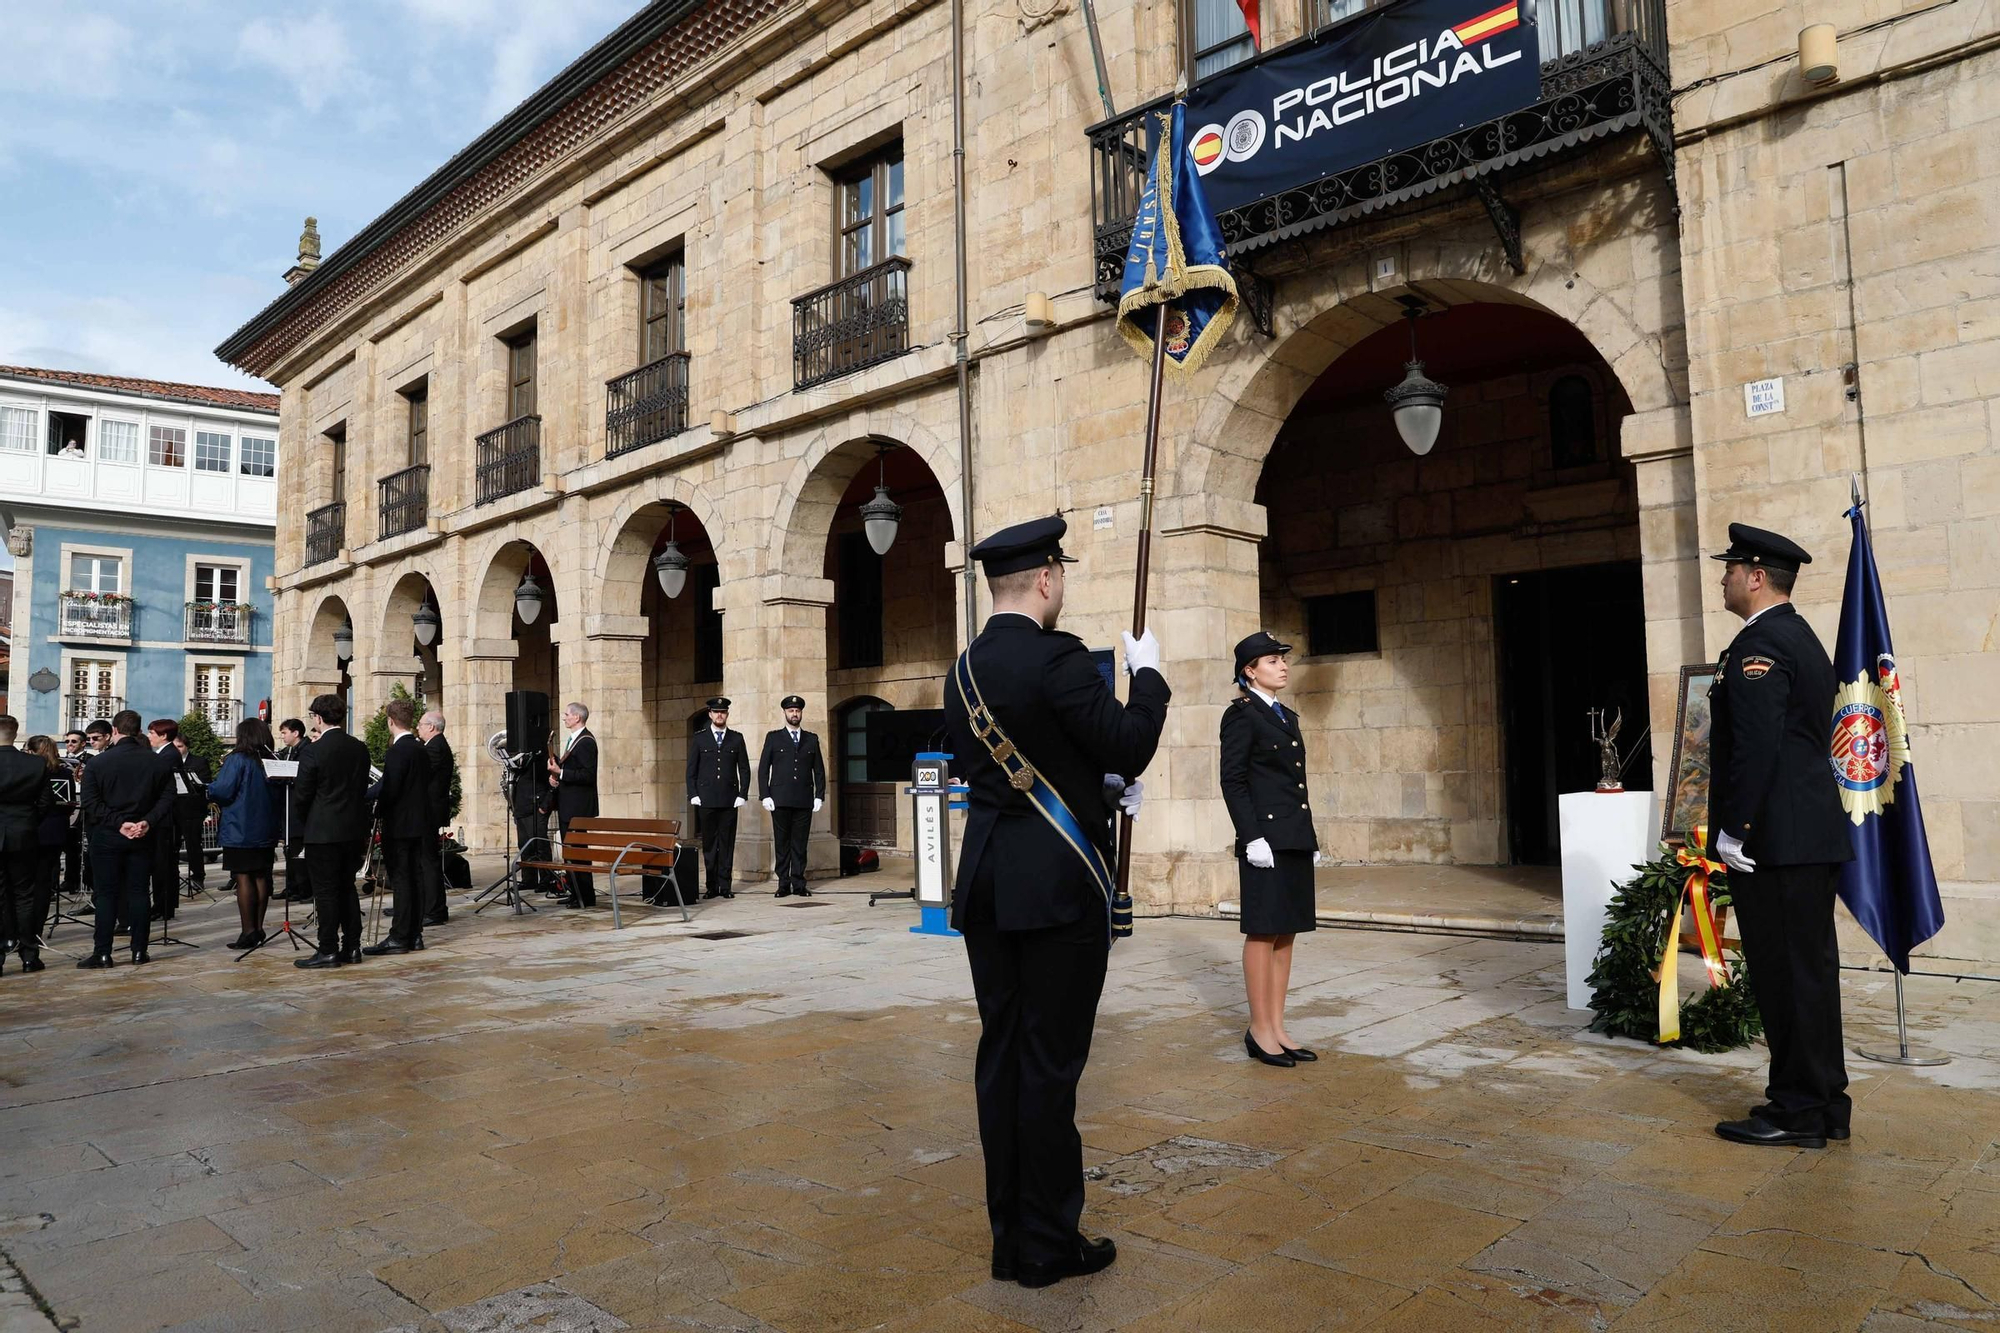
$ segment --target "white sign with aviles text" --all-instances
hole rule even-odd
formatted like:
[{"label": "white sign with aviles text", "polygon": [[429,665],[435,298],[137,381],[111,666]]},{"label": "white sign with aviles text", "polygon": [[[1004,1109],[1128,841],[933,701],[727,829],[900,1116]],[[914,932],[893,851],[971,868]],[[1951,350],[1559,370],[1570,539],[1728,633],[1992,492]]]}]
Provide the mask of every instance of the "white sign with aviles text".
[{"label": "white sign with aviles text", "polygon": [[1781,414],[1785,411],[1784,380],[1780,377],[1751,381],[1744,385],[1746,415],[1751,418],[1768,415]]}]

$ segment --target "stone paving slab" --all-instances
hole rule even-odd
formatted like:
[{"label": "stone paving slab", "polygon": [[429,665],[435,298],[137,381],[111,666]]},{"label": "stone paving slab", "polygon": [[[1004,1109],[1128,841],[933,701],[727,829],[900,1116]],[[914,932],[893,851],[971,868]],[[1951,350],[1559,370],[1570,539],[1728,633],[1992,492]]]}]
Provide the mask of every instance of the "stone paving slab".
[{"label": "stone paving slab", "polygon": [[[1953,1064],[1916,1071],[1854,1062],[1855,1138],[1822,1152],[1738,1148],[1710,1133],[1761,1092],[1762,1049],[1715,1057],[1593,1036],[1563,1003],[1561,947],[1537,942],[1323,929],[1298,944],[1291,1030],[1324,1058],[1285,1072],[1241,1056],[1240,937],[1225,921],[1147,920],[1115,951],[1080,1114],[1089,1177],[1086,1225],[1117,1237],[1122,1257],[1107,1274],[1037,1292],[991,1283],[970,1073],[978,1027],[960,947],[910,933],[907,905],[868,907],[862,882],[795,905],[752,892],[702,906],[692,923],[637,910],[614,932],[606,910],[471,915],[462,898],[425,953],[322,974],[293,970],[288,951],[232,961],[233,909],[197,903],[175,925],[199,950],[158,949],[150,967],[0,977],[0,1235],[28,1283],[82,1329],[510,1333],[514,1330],[738,1330],[1457,1329],[1911,1329],[2000,1323],[2000,985],[1911,981],[1916,1038],[1954,1053]],[[1877,1037],[1891,1010],[1886,977],[1847,975],[1849,1035]]]}]

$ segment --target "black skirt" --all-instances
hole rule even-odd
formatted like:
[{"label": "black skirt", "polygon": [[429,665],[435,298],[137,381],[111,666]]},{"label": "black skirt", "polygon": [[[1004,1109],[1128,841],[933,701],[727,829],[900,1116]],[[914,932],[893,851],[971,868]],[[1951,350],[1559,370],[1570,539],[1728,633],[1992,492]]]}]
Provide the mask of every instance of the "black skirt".
[{"label": "black skirt", "polygon": [[275,848],[242,848],[224,847],[222,857],[225,873],[235,874],[270,875],[274,868]]},{"label": "black skirt", "polygon": [[1274,865],[1268,869],[1254,867],[1239,854],[1240,931],[1246,935],[1271,935],[1309,932],[1316,929],[1316,904],[1312,851],[1274,851]]}]

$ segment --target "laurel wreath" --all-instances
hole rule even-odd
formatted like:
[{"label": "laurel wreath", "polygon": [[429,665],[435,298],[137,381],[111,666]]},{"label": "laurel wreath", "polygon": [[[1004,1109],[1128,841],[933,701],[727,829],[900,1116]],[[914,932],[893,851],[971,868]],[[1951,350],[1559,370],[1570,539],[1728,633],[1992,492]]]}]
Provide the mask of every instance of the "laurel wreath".
[{"label": "laurel wreath", "polygon": [[[1687,870],[1677,863],[1671,850],[1663,846],[1659,858],[1635,867],[1636,876],[1620,889],[1609,905],[1601,946],[1587,983],[1593,988],[1591,1030],[1658,1045],[1658,971],[1670,928],[1679,929],[1682,893]],[[1761,1020],[1748,983],[1747,968],[1739,952],[1727,954],[1730,978],[1719,986],[1700,985],[1680,1004],[1681,1039],[1666,1044],[1712,1054],[1748,1046],[1762,1033]],[[1712,901],[1718,906],[1729,903],[1726,876],[1716,875],[1711,882]]]}]

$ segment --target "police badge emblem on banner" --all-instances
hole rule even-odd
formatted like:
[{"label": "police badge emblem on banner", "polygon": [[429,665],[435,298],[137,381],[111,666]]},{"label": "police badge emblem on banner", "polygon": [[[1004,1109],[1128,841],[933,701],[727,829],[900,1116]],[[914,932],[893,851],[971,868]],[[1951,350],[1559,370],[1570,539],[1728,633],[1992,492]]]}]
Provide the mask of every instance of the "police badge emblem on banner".
[{"label": "police badge emblem on banner", "polygon": [[1220,229],[1207,207],[1196,168],[1186,146],[1185,105],[1177,100],[1169,114],[1158,114],[1158,142],[1140,199],[1125,262],[1117,320],[1119,334],[1142,355],[1152,357],[1157,318],[1154,307],[1165,306],[1165,367],[1181,380],[1197,371],[1232,323],[1238,304],[1237,286],[1227,266]]}]

